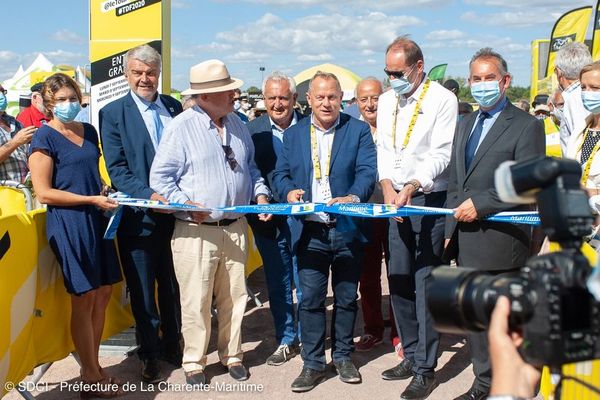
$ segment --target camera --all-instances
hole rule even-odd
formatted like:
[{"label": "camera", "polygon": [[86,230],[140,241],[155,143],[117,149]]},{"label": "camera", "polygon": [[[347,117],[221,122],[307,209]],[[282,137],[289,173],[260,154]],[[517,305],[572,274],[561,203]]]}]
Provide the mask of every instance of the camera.
[{"label": "camera", "polygon": [[564,364],[600,358],[600,304],[587,289],[586,283],[592,271],[588,261],[581,252],[580,248],[595,219],[588,204],[588,196],[580,186],[581,166],[574,160],[543,157],[520,163],[508,162],[503,164],[495,171],[495,186],[501,201],[513,203],[537,203],[543,231],[551,241],[561,244],[562,251],[531,258],[518,272],[492,276],[471,268],[437,267],[432,274],[433,278],[427,297],[427,302],[437,329],[441,332],[483,331],[488,327],[492,311],[499,296],[503,295],[509,298],[511,305],[509,324],[512,330],[521,330],[524,340],[520,351],[525,360],[532,365],[558,367]]}]

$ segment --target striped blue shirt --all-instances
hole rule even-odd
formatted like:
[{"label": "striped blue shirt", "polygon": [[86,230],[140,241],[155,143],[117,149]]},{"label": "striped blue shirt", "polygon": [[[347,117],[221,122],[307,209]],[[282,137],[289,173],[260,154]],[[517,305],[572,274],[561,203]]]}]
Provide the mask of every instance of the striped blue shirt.
[{"label": "striped blue shirt", "polygon": [[[209,117],[199,106],[195,105],[174,118],[165,129],[150,171],[150,184],[151,188],[172,202],[184,203],[189,200],[210,207],[232,206],[249,204],[257,195],[264,194],[270,197],[270,193],[254,161],[254,146],[247,127],[233,112],[223,118],[223,140],[219,134],[216,126]],[[231,213],[213,212],[206,221],[213,222],[225,218],[238,218],[239,214]],[[224,153],[223,145],[230,145],[238,165],[232,170]],[[190,220],[189,215],[184,212],[175,214],[176,218]]]}]

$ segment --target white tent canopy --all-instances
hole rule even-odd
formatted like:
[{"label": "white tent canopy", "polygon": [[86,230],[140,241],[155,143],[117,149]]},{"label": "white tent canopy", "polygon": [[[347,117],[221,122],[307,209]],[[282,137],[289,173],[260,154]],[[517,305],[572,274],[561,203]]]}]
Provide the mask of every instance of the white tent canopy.
[{"label": "white tent canopy", "polygon": [[[16,72],[11,78],[4,81],[2,86],[8,91],[7,98],[9,105],[7,112],[12,115],[16,115],[19,110],[19,97],[30,93],[31,82],[30,78],[32,73],[37,72],[59,72],[63,67],[59,68],[48,59],[44,54],[40,53],[35,59],[30,66],[25,69],[20,65]],[[89,80],[86,76],[84,68],[78,66],[70,68],[75,70],[75,77],[77,82],[82,89],[89,87]]]}]

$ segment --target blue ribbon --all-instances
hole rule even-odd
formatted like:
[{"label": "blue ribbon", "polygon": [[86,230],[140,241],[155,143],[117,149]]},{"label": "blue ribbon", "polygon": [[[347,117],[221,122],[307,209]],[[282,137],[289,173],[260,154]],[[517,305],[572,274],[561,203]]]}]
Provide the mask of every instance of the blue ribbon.
[{"label": "blue ribbon", "polygon": [[[323,212],[354,217],[377,218],[406,217],[424,215],[454,215],[454,210],[445,208],[414,206],[405,206],[400,208],[390,205],[366,203],[339,203],[328,206],[323,203],[294,203],[290,204],[282,203],[251,205],[246,205],[212,208],[200,208],[192,205],[177,203],[164,204],[156,201],[131,198],[121,193],[113,196],[121,206],[125,206],[166,209],[177,211],[217,211],[230,213],[251,214],[296,215],[303,215]],[[496,222],[531,225],[535,226],[540,225],[540,219],[537,212],[503,212],[487,216],[485,220]],[[104,238],[114,238],[122,212],[120,207],[111,219]]]}]

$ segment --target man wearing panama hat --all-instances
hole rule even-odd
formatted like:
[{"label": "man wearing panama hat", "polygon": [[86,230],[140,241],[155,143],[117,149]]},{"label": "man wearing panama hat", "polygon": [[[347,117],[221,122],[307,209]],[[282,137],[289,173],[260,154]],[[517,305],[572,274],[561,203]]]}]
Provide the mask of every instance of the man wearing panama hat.
[{"label": "man wearing panama hat", "polygon": [[[191,95],[196,104],[176,117],[165,130],[150,173],[150,186],[171,202],[193,204],[210,208],[250,204],[253,199],[259,204],[269,203],[271,194],[254,162],[254,148],[248,129],[233,111],[235,89],[243,85],[243,81],[231,77],[224,63],[218,60],[208,60],[190,68],[190,87],[182,95]],[[242,364],[241,325],[247,299],[244,271],[247,255],[247,223],[242,214],[214,211],[210,212],[175,212],[176,221],[172,241],[173,258],[176,276],[180,286],[182,313],[182,332],[185,342],[183,362],[187,382],[191,384],[206,384],[204,371],[211,326],[211,302],[214,295],[218,319],[218,353],[221,361],[233,378],[240,381],[248,379],[248,372]],[[268,220],[271,216],[261,215],[260,220]]]}]

